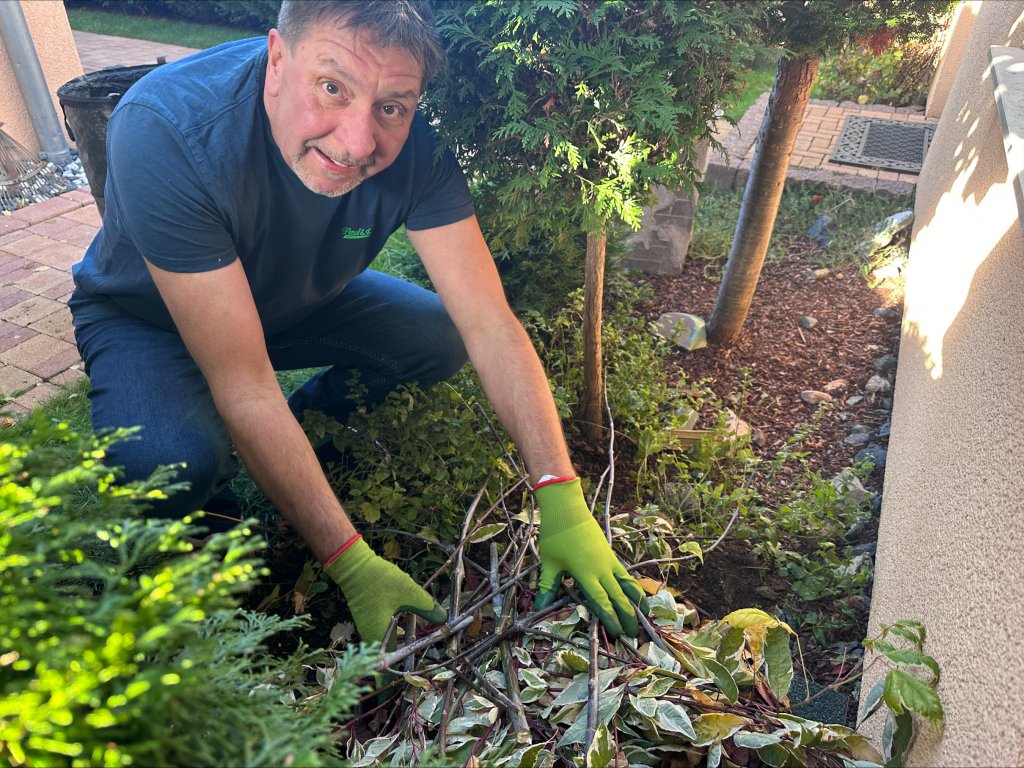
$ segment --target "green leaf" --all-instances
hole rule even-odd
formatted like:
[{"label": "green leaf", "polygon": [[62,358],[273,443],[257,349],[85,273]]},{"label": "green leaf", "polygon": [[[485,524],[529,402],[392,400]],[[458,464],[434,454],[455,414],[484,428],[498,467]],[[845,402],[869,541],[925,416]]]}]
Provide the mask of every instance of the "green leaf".
[{"label": "green leaf", "polygon": [[909,748],[913,738],[913,723],[912,716],[908,711],[901,714],[889,713],[883,732],[883,746],[886,758],[886,768],[902,768],[904,756]]},{"label": "green leaf", "polygon": [[556,661],[564,668],[572,673],[589,672],[589,661],[578,652],[571,650],[561,650],[555,653]]},{"label": "green leaf", "polygon": [[[589,696],[589,673],[582,673],[576,675],[565,689],[560,692],[553,702],[552,707],[561,707],[571,704],[586,702]],[[621,671],[620,667],[612,667],[598,672],[598,691],[603,692],[613,682]]]},{"label": "green leaf", "polygon": [[525,751],[519,763],[519,768],[534,768],[539,754],[547,746],[543,743],[533,745]]},{"label": "green leaf", "polygon": [[691,740],[696,739],[696,734],[686,709],[681,705],[668,701],[659,701],[657,706],[656,723],[661,730],[682,734]]},{"label": "green leaf", "polygon": [[774,768],[782,768],[791,762],[794,756],[786,747],[781,744],[772,744],[757,749],[758,757],[765,763]]},{"label": "green leaf", "polygon": [[703,553],[699,543],[694,541],[688,541],[682,543],[677,546],[677,551],[678,555],[689,554],[695,555],[702,564],[704,562]]},{"label": "green leaf", "polygon": [[520,679],[529,687],[546,690],[548,685],[544,677],[543,671],[535,668],[530,668],[526,669],[520,669],[519,674]]},{"label": "green leaf", "polygon": [[642,715],[653,720],[657,713],[659,703],[657,699],[651,698],[640,698],[630,695],[629,700],[634,709]]},{"label": "green leaf", "polygon": [[667,693],[677,681],[673,678],[661,676],[657,678],[636,693],[637,697],[642,698],[659,697]]},{"label": "green leaf", "polygon": [[499,523],[482,526],[472,535],[468,538],[470,543],[479,543],[485,541],[493,537],[507,528],[507,523]]},{"label": "green leaf", "polygon": [[794,675],[792,654],[790,650],[789,637],[785,629],[780,626],[773,627],[768,630],[764,651],[767,673],[768,684],[771,689],[780,700],[785,700],[788,696]]},{"label": "green leaf", "polygon": [[751,724],[750,722],[740,716],[729,713],[708,713],[698,717],[694,724],[696,738],[693,743],[697,746],[702,746],[721,741],[731,736],[742,728]]},{"label": "green leaf", "polygon": [[586,754],[586,765],[592,768],[605,768],[614,760],[616,753],[615,745],[610,732],[606,725],[600,724],[597,729],[592,742]]},{"label": "green leaf", "polygon": [[674,621],[677,616],[677,605],[672,595],[663,589],[656,594],[649,597],[648,601],[651,617],[666,620]]},{"label": "green leaf", "polygon": [[934,677],[933,683],[937,683],[940,678],[940,669],[936,660],[932,657],[919,651],[909,650],[894,649],[884,652],[884,656],[891,661],[899,665],[926,667],[933,673]]},{"label": "green leaf", "polygon": [[707,768],[716,768],[720,765],[722,754],[722,748],[721,743],[714,743],[709,749],[707,754],[706,763]]},{"label": "green leaf", "polygon": [[939,698],[935,690],[922,680],[904,671],[895,669],[886,674],[883,696],[888,707],[897,715],[907,712],[915,712],[933,722],[940,722],[943,717],[943,709]]},{"label": "green leaf", "polygon": [[883,692],[885,684],[885,678],[882,678],[874,685],[865,700],[864,707],[864,715],[860,722],[862,723],[879,709],[883,702]]},{"label": "green leaf", "polygon": [[736,683],[728,669],[717,661],[710,659],[704,659],[703,664],[712,675],[716,685],[720,691],[724,694],[730,703],[735,703],[738,699],[739,694],[738,687]]},{"label": "green leaf", "polygon": [[[599,699],[598,708],[598,725],[607,724],[619,709],[624,691],[624,686],[602,694]],[[566,731],[557,743],[557,747],[563,747],[569,744],[582,743],[586,735],[587,711],[585,707],[575,721]]]},{"label": "green leaf", "polygon": [[738,747],[753,749],[759,749],[766,746],[780,743],[782,738],[783,733],[778,732],[770,733],[738,732],[733,737],[733,743]]}]

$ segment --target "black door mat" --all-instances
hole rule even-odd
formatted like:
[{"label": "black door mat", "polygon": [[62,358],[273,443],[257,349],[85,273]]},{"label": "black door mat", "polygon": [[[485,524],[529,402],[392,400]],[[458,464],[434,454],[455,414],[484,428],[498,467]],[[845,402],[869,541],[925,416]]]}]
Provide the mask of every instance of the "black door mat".
[{"label": "black door mat", "polygon": [[834,163],[918,174],[930,145],[936,126],[932,124],[849,115],[846,119],[833,154],[829,160]]}]

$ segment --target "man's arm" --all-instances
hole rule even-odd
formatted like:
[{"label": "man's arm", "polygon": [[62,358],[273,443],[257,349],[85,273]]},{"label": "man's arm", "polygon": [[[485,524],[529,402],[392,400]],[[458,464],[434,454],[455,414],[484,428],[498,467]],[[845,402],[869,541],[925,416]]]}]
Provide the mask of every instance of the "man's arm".
[{"label": "man's arm", "polygon": [[[608,632],[615,637],[622,633],[637,636],[639,627],[631,601],[647,611],[641,587],[619,562],[584,499],[579,478],[575,478],[555,405],[541,364],[526,333],[509,308],[495,266],[475,218],[433,229],[409,232],[409,236],[445,306],[457,326],[490,401],[524,457],[534,484],[541,515],[539,542],[541,571],[535,608],[541,609],[554,601],[564,575],[571,575]],[[542,475],[555,475],[556,481],[540,483]]]},{"label": "man's arm", "polygon": [[432,229],[408,232],[410,240],[420,257],[442,301],[457,327],[489,399],[499,418],[508,430],[525,460],[533,482],[537,483],[543,475],[569,476],[574,474],[557,412],[543,368],[528,336],[508,305],[498,273],[475,216],[456,223]]},{"label": "man's arm", "polygon": [[243,462],[277,509],[290,521],[318,558],[324,561],[357,533],[325,478],[309,442],[286,404],[267,354],[262,326],[240,261],[236,260],[224,268],[200,273],[173,273],[147,265],[188,349],[209,384],[213,399]]}]

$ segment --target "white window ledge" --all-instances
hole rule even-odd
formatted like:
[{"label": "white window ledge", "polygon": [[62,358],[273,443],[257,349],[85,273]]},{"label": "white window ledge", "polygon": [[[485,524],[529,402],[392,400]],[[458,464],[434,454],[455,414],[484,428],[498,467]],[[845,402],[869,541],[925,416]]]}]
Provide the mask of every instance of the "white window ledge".
[{"label": "white window ledge", "polygon": [[1002,127],[1004,148],[1009,174],[1013,177],[1018,210],[1024,213],[1024,49],[1014,47],[990,46],[990,56],[996,108]]}]

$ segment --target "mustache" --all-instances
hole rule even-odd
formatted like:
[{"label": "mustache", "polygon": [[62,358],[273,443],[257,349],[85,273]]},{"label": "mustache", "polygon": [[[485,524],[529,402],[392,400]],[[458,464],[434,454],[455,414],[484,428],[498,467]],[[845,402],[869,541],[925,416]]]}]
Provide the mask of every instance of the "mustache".
[{"label": "mustache", "polygon": [[346,152],[339,155],[327,150],[316,141],[310,141],[305,144],[305,150],[315,149],[325,155],[336,164],[354,166],[360,168],[370,168],[374,166],[376,162],[375,158],[371,155],[363,158],[358,158],[351,155]]}]

